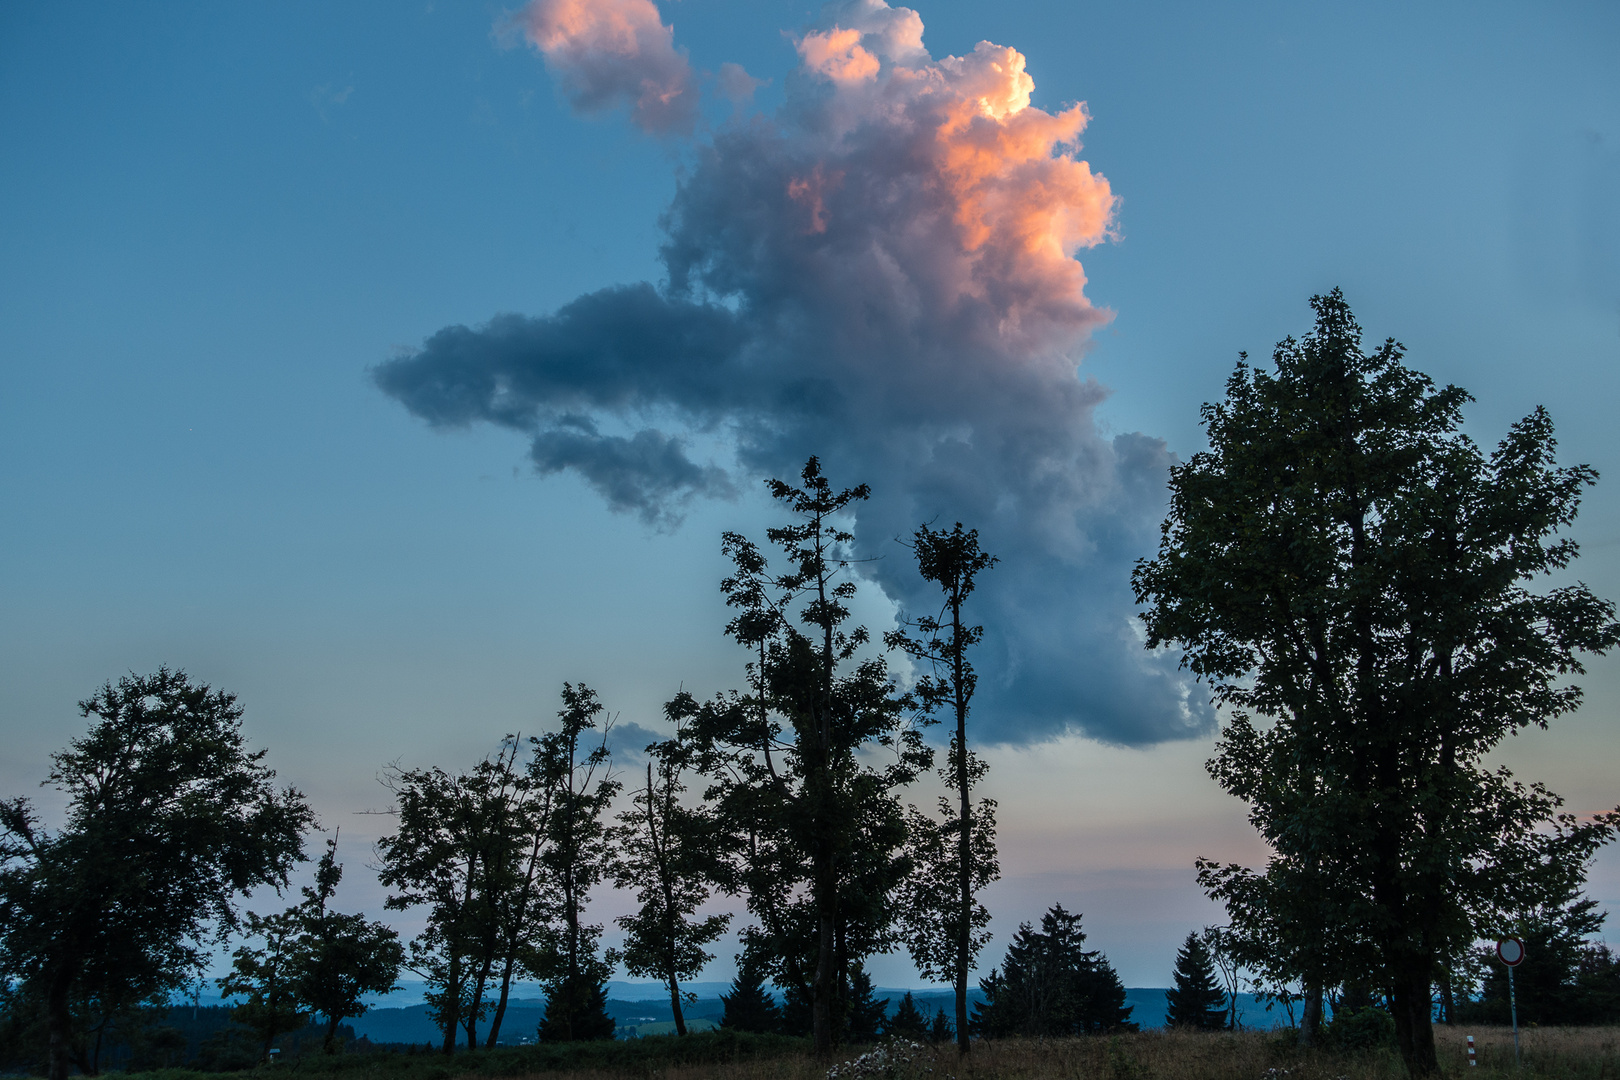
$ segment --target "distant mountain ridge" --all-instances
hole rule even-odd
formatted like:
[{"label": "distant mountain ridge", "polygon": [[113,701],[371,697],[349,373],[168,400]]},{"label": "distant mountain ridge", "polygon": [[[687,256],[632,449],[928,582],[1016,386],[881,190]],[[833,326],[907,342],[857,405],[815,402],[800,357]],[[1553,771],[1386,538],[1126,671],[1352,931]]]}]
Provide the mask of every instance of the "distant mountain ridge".
[{"label": "distant mountain ridge", "polygon": [[[429,1018],[426,1005],[418,1003],[402,1007],[382,1005],[351,1021],[356,1034],[378,1043],[440,1044],[443,1036]],[[621,1029],[652,1026],[648,1034],[664,1033],[662,1026],[673,1020],[666,990],[656,983],[630,983],[610,981],[607,1010]],[[527,983],[520,998],[515,987],[503,1021],[500,1043],[509,1045],[533,1040],[545,1005],[538,987]],[[1132,1020],[1145,1029],[1164,1025],[1166,1013],[1165,988],[1126,988],[1126,1003],[1132,1007]],[[730,983],[704,982],[691,985],[699,1000],[682,1011],[687,1019],[719,1022],[725,1010],[718,991],[729,991]],[[1246,1028],[1269,1029],[1283,1025],[1285,1017],[1275,1009],[1269,1012],[1253,994],[1242,994],[1238,999],[1239,1021]],[[953,1012],[953,994],[948,988],[911,989],[919,1010],[930,1018],[940,1008]],[[890,1001],[890,1014],[906,989],[878,988],[876,994]],[[975,989],[970,999],[976,1003],[983,999]],[[488,1032],[488,1020],[480,1025],[481,1032]]]}]

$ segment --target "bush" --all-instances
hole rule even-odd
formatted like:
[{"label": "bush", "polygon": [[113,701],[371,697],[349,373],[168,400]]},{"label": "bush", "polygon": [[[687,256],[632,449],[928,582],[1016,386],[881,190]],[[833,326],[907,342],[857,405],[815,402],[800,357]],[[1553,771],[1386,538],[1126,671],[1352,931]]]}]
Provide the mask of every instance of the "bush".
[{"label": "bush", "polygon": [[1335,1016],[1323,1029],[1323,1042],[1326,1047],[1346,1053],[1355,1053],[1395,1046],[1395,1024],[1392,1016],[1382,1008],[1369,1006],[1344,1012]]}]

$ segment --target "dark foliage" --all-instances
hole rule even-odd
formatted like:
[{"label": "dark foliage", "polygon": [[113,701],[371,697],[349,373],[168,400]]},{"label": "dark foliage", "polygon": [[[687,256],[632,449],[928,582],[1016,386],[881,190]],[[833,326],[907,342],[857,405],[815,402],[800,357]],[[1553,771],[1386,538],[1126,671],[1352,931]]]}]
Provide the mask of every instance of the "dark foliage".
[{"label": "dark foliage", "polygon": [[709,897],[720,874],[721,831],[712,808],[706,805],[688,806],[679,798],[686,790],[685,778],[697,751],[685,730],[685,697],[669,705],[667,716],[675,728],[675,737],[648,745],[645,785],[633,793],[631,808],[622,812],[608,836],[613,846],[609,859],[615,886],[635,889],[640,910],[614,920],[626,933],[623,955],[625,967],[632,975],[657,978],[667,988],[677,1035],[687,1035],[684,1009],[696,996],[682,991],[680,982],[693,978],[714,955],[706,948],[727,929],[732,916],[718,913],[697,919],[695,912]]},{"label": "dark foliage", "polygon": [[756,971],[743,964],[733,982],[731,993],[720,995],[725,1009],[720,1027],[744,1032],[774,1033],[782,1029],[782,1011],[765,988],[762,976]]},{"label": "dark foliage", "polygon": [[616,1023],[606,1008],[606,985],[585,976],[571,981],[566,979],[547,985],[546,1010],[538,1029],[538,1037],[541,1043],[614,1039]]},{"label": "dark foliage", "polygon": [[1322,1042],[1326,1047],[1344,1053],[1361,1053],[1394,1047],[1396,1043],[1395,1021],[1387,1009],[1373,1005],[1363,1005],[1338,1011],[1324,1028]]},{"label": "dark foliage", "polygon": [[951,1019],[944,1009],[940,1008],[936,1013],[930,1025],[928,1032],[928,1040],[934,1043],[940,1044],[952,1041],[956,1038],[955,1031]]},{"label": "dark foliage", "polygon": [[1086,936],[1081,929],[1081,917],[1055,905],[1043,916],[1039,932],[1022,923],[1000,967],[979,983],[986,999],[976,1010],[972,1021],[975,1032],[987,1038],[1022,1037],[1049,1037],[1137,1030],[1137,1025],[1129,1020],[1132,1008],[1125,1005],[1125,989],[1102,953],[1083,949]]},{"label": "dark foliage", "polygon": [[978,678],[967,654],[982,638],[984,628],[964,622],[963,607],[975,589],[977,575],[994,566],[997,560],[980,549],[976,530],[966,530],[959,521],[951,531],[937,531],[925,524],[915,531],[911,545],[922,579],[940,585],[943,600],[938,614],[911,619],[884,637],[889,647],[903,650],[923,672],[913,691],[924,714],[946,711],[954,722],[946,766],[937,772],[954,795],[938,799],[938,817],[907,807],[908,851],[913,867],[901,891],[901,933],[920,974],[929,979],[950,981],[954,990],[959,1052],[968,1053],[968,981],[980,951],[989,938],[989,912],[976,896],[1000,876],[995,841],[995,800],[973,798],[973,788],[983,780],[989,767],[968,748],[967,721]]},{"label": "dark foliage", "polygon": [[[1607,914],[1596,911],[1596,901],[1580,898],[1568,904],[1540,911],[1513,926],[1512,931],[1525,945],[1525,960],[1513,971],[1513,987],[1520,1024],[1540,1026],[1606,1024],[1620,1023],[1620,962],[1605,943],[1587,940],[1600,929]],[[1458,1004],[1456,1011],[1459,1021],[1507,1024],[1510,1017],[1508,974],[1492,948],[1483,948],[1477,960],[1484,973],[1479,998]]]},{"label": "dark foliage", "polygon": [[1307,338],[1278,343],[1270,372],[1240,361],[1222,402],[1203,409],[1210,448],[1172,470],[1170,511],[1157,560],[1140,562],[1133,579],[1152,647],[1175,646],[1231,714],[1209,769],[1225,789],[1242,798],[1273,853],[1264,871],[1200,861],[1200,882],[1226,904],[1239,957],[1271,987],[1304,986],[1307,1041],[1327,988],[1359,979],[1387,988],[1403,1061],[1414,1077],[1438,1072],[1431,1022],[1432,987],[1471,942],[1578,883],[1594,850],[1613,837],[1620,813],[1583,821],[1559,812],[1560,799],[1485,763],[1506,735],[1547,722],[1579,705],[1582,653],[1600,654],[1620,641],[1614,607],[1577,582],[1531,592],[1528,583],[1568,569],[1578,547],[1557,534],[1571,526],[1593,469],[1556,466],[1552,421],[1537,408],[1488,454],[1460,431],[1467,393],[1403,366],[1404,348],[1390,339],[1371,353],[1338,290],[1312,299],[1317,325]]},{"label": "dark foliage", "polygon": [[846,1038],[848,1042],[859,1044],[875,1042],[884,1028],[887,1009],[887,1001],[874,995],[871,980],[863,965],[856,964],[851,973],[846,1007],[847,1027]]},{"label": "dark foliage", "polygon": [[912,993],[908,991],[902,998],[896,1007],[894,1014],[886,1020],[883,1026],[883,1034],[918,1041],[929,1038],[929,1023],[917,1006]]},{"label": "dark foliage", "polygon": [[801,472],[802,488],[774,479],[767,486],[790,515],[788,524],[766,530],[781,559],[776,568],[761,548],[742,534],[725,533],[722,548],[736,569],[721,586],[736,613],[726,632],[751,653],[749,694],[730,693],[701,704],[685,693],[671,703],[670,713],[690,717],[712,800],[729,840],[730,855],[721,884],[728,892],[744,895],[757,924],[743,929],[744,955],[786,993],[784,1031],[799,1031],[799,1005],[808,1006],[810,1030],[819,1052],[826,1052],[850,1030],[847,991],[861,958],[894,946],[895,894],[911,870],[904,852],[907,825],[897,793],[933,762],[913,702],[900,692],[883,658],[867,654],[868,630],[851,624],[850,602],[857,590],[848,549],[854,538],[841,524],[869,489],[835,490],[812,457]]},{"label": "dark foliage", "polygon": [[78,708],[95,722],[88,733],[54,756],[49,782],[68,797],[67,825],[54,835],[41,828],[26,799],[0,803],[0,982],[13,988],[6,1001],[43,1021],[52,1080],[64,1080],[73,1066],[90,1075],[100,1070],[97,1048],[108,1028],[140,1006],[157,1003],[205,966],[210,945],[238,926],[233,898],[263,884],[281,888],[302,852],[302,836],[315,819],[296,789],[276,789],[262,751],[247,750],[235,696],[192,683],[184,673],[161,670],[107,684]]},{"label": "dark foliage", "polygon": [[1207,1030],[1219,1030],[1228,1026],[1227,995],[1218,984],[1213,960],[1208,949],[1197,934],[1191,932],[1177,954],[1173,974],[1174,988],[1167,991],[1167,1026]]}]

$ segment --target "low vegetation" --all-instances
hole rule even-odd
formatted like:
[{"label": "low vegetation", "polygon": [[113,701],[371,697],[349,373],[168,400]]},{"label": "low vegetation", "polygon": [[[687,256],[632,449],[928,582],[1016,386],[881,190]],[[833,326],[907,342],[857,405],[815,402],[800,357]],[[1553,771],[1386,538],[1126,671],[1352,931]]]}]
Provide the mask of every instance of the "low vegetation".
[{"label": "low vegetation", "polygon": [[[243,1080],[269,1080],[276,1076],[330,1076],[347,1080],[453,1080],[457,1078],[545,1076],[548,1080],[824,1080],[833,1068],[841,1078],[886,1077],[895,1080],[1062,1080],[1398,1080],[1407,1074],[1393,1045],[1356,1053],[1301,1049],[1286,1037],[1270,1032],[1210,1033],[1158,1030],[1112,1036],[978,1042],[969,1057],[959,1058],[954,1045],[890,1044],[888,1052],[851,1048],[829,1059],[813,1055],[808,1039],[717,1032],[670,1038],[495,1049],[468,1055],[379,1053],[311,1056],[242,1074]],[[1620,1027],[1532,1028],[1521,1032],[1522,1066],[1515,1070],[1512,1033],[1506,1028],[1435,1027],[1435,1040],[1442,1074],[1476,1080],[1534,1077],[1603,1080],[1620,1074]],[[202,1080],[210,1074],[175,1069],[131,1074],[127,1080]],[[1468,1068],[1466,1037],[1475,1036],[1478,1066]]]}]

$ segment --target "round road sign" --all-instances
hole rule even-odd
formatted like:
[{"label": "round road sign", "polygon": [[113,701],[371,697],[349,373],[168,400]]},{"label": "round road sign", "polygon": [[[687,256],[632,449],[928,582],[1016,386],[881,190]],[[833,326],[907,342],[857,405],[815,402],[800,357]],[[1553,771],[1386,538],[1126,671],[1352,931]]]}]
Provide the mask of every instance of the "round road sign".
[{"label": "round road sign", "polygon": [[1510,937],[1501,940],[1497,943],[1496,950],[1499,957],[1503,963],[1511,967],[1516,966],[1523,961],[1525,953],[1523,944],[1519,939]]}]

